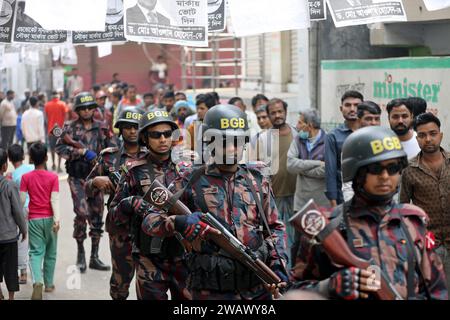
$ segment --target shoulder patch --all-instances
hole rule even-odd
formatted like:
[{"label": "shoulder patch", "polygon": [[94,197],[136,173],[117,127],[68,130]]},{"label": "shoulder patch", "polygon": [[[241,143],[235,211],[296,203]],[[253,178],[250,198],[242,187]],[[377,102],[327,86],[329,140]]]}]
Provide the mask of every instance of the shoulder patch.
[{"label": "shoulder patch", "polygon": [[100,156],[101,155],[108,153],[115,153],[119,151],[119,148],[117,147],[109,147],[104,149],[100,152]]},{"label": "shoulder patch", "polygon": [[125,162],[125,167],[126,165],[127,170],[130,170],[135,167],[142,165],[147,164],[147,161],[148,160],[140,158],[142,159],[130,160],[129,160]]}]

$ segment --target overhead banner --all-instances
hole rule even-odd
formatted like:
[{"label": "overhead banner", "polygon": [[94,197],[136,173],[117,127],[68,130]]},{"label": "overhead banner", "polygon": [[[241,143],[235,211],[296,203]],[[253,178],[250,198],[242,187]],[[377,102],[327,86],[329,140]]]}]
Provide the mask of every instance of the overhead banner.
[{"label": "overhead banner", "polygon": [[308,0],[309,12],[310,20],[313,21],[327,20],[327,15],[326,4],[325,0]]},{"label": "overhead banner", "polygon": [[45,30],[41,25],[24,13],[25,4],[25,1],[18,1],[16,8],[16,16],[14,25],[13,42],[20,43],[36,43],[45,44],[62,43],[67,41],[67,31],[59,30]]},{"label": "overhead banner", "polygon": [[105,14],[107,6],[107,0],[26,0],[25,14],[41,25],[44,29],[49,30],[84,31],[104,31],[105,23]]},{"label": "overhead banner", "polygon": [[434,11],[444,9],[450,7],[450,0],[423,0],[426,7],[428,11]]},{"label": "overhead banner", "polygon": [[174,0],[170,1],[156,0],[124,0],[125,16],[125,36],[127,40],[139,42],[164,43],[181,45],[196,46],[204,47],[208,46],[208,22],[207,1],[203,0]]},{"label": "overhead banner", "polygon": [[208,0],[208,31],[216,32],[220,32],[225,30],[226,22],[225,24],[226,18],[226,0]]},{"label": "overhead banner", "polygon": [[230,15],[234,31],[237,37],[241,37],[269,32],[274,32],[288,30],[304,29],[310,27],[309,13],[307,0],[286,0],[275,2],[272,0],[229,0]]},{"label": "overhead banner", "polygon": [[[374,101],[380,105],[383,110],[382,117],[384,125],[388,125],[387,119],[386,104],[393,99],[411,97],[421,97],[427,101],[428,107],[437,109],[439,118],[443,125],[442,132],[450,132],[450,109],[447,104],[450,99],[450,57],[419,57],[413,58],[377,59],[373,60],[328,60],[322,61],[321,68],[321,113],[325,122],[342,122],[342,115],[339,110],[341,96],[348,90],[356,90],[361,92],[366,100]],[[450,135],[444,135],[445,148],[450,149]]]},{"label": "overhead banner", "polygon": [[108,4],[106,12],[106,17],[105,32],[97,32],[93,31],[85,32],[72,32],[72,42],[75,44],[91,43],[112,42],[119,42],[126,41],[124,33],[124,9],[123,0],[108,0]]},{"label": "overhead banner", "polygon": [[1,5],[0,24],[0,43],[10,43],[12,39],[12,31],[15,12],[16,0],[3,0]]},{"label": "overhead banner", "polygon": [[406,13],[403,5],[402,0],[327,0],[328,5],[335,25],[337,27],[360,25],[372,23],[384,22],[407,21]]}]

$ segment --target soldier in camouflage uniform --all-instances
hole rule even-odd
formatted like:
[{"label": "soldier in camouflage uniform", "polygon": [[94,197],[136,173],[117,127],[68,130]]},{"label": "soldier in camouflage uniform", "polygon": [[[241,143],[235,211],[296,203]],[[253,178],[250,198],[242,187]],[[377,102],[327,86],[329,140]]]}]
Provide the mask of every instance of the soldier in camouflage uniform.
[{"label": "soldier in camouflage uniform", "polygon": [[87,221],[89,223],[90,229],[89,235],[92,240],[92,245],[91,256],[89,267],[93,269],[108,271],[110,267],[103,264],[98,257],[98,252],[103,223],[102,221],[104,205],[103,200],[103,194],[99,193],[94,197],[87,200],[84,188],[86,178],[93,168],[93,163],[97,155],[102,150],[108,147],[115,146],[115,143],[109,134],[108,128],[102,126],[101,123],[93,119],[93,114],[97,105],[91,94],[87,92],[81,92],[75,98],[74,111],[78,114],[79,118],[72,122],[66,123],[63,129],[63,133],[58,140],[56,146],[56,151],[58,155],[66,160],[66,170],[69,176],[68,181],[73,201],[75,214],[73,236],[76,240],[78,245],[77,264],[81,272],[85,272],[86,268],[85,253],[83,243],[86,238]]},{"label": "soldier in camouflage uniform", "polygon": [[[88,198],[94,198],[99,192],[109,193],[107,208],[108,210],[118,184],[119,177],[121,173],[121,168],[127,161],[131,161],[142,157],[146,152],[146,148],[139,145],[138,140],[138,128],[139,122],[142,117],[142,112],[135,107],[127,107],[122,111],[117,120],[114,127],[118,129],[123,140],[123,144],[116,147],[107,148],[101,151],[96,165],[87,178],[85,189]],[[134,275],[135,267],[132,255],[132,250],[129,224],[115,225],[111,220],[111,215],[107,214],[105,221],[105,228],[109,235],[112,264],[112,273],[110,281],[110,295],[115,300],[125,300],[129,294],[129,287]]]},{"label": "soldier in camouflage uniform", "polygon": [[[192,174],[183,176],[177,189],[183,188],[184,192],[180,199],[194,213],[189,216],[175,216],[167,217],[149,214],[144,220],[143,227],[146,233],[156,236],[178,232],[187,240],[192,242],[193,250],[188,256],[189,274],[188,283],[194,299],[254,300],[272,299],[271,295],[253,272],[204,237],[212,229],[199,219],[203,212],[210,212],[219,220],[245,245],[252,249],[282,280],[287,281],[287,275],[285,267],[287,260],[285,244],[285,226],[279,219],[272,191],[268,179],[261,174],[258,169],[238,164],[242,157],[244,143],[248,141],[248,125],[246,115],[239,108],[229,105],[218,105],[211,108],[206,114],[204,121],[204,140],[209,143],[208,147],[211,155],[210,163],[194,170]],[[264,212],[259,212],[257,201],[261,201],[259,206]]]},{"label": "soldier in camouflage uniform", "polygon": [[[404,299],[447,299],[448,295],[442,263],[426,239],[427,233],[427,214],[415,205],[394,203],[393,197],[397,190],[401,171],[407,164],[407,156],[403,149],[397,136],[390,129],[379,127],[367,127],[359,130],[348,137],[343,146],[342,161],[343,182],[352,182],[355,195],[350,201],[335,208],[331,213],[330,220],[341,219],[338,227],[353,253],[379,267],[400,297]],[[315,290],[328,298],[349,300],[373,298],[373,293],[378,290],[380,283],[378,279],[373,282],[371,270],[364,270],[353,267],[349,268],[339,268],[331,262],[321,245],[308,240],[303,235],[295,264],[291,272],[292,288]]]},{"label": "soldier in camouflage uniform", "polygon": [[184,258],[185,251],[180,241],[173,234],[161,234],[157,236],[149,236],[143,232],[141,226],[143,218],[152,211],[147,201],[143,200],[142,196],[147,192],[152,181],[156,179],[169,188],[174,180],[189,172],[189,165],[181,163],[175,164],[172,159],[172,133],[179,128],[172,120],[168,112],[161,110],[155,110],[144,114],[139,125],[139,143],[147,146],[148,152],[143,158],[127,163],[125,170],[124,183],[117,192],[111,204],[110,214],[114,222],[118,225],[126,224],[132,218],[132,231],[133,251],[136,262],[136,287],[138,300],[168,300],[167,290],[170,289],[172,300],[191,300],[191,295],[186,286],[185,281],[188,274]]}]

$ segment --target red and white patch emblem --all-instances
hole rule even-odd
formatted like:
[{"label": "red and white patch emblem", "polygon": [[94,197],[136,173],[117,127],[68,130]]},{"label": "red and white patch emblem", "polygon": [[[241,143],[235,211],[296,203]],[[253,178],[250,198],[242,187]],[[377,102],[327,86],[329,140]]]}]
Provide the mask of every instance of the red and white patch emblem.
[{"label": "red and white patch emblem", "polygon": [[425,241],[426,249],[429,250],[434,249],[436,244],[435,237],[434,233],[430,232],[427,232],[425,237]]}]

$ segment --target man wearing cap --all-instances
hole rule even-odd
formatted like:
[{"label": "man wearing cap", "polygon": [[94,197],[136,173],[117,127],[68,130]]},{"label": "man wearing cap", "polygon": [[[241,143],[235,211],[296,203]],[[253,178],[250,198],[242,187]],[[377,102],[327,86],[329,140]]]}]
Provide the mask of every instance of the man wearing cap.
[{"label": "man wearing cap", "polygon": [[[108,209],[113,198],[122,172],[121,168],[126,162],[140,158],[146,153],[146,148],[138,145],[138,125],[143,113],[138,109],[134,107],[126,107],[122,112],[115,124],[115,128],[119,129],[119,135],[122,136],[123,143],[117,147],[112,147],[102,150],[94,168],[86,179],[85,191],[88,198],[94,198],[99,192],[109,193],[107,208]],[[117,227],[111,220],[111,215],[108,214],[105,221],[105,228],[109,235],[112,264],[112,273],[110,281],[110,294],[113,300],[125,300],[129,294],[128,290],[135,271],[134,263],[132,257],[132,248],[131,243],[129,225],[125,224]]]},{"label": "man wearing cap", "polygon": [[99,193],[93,198],[86,199],[84,188],[86,179],[94,165],[93,163],[99,153],[105,148],[115,146],[115,139],[112,138],[107,128],[98,121],[93,118],[94,111],[97,107],[94,97],[88,92],[82,92],[75,97],[74,110],[78,115],[78,119],[65,124],[63,131],[56,143],[56,153],[66,160],[66,170],[69,176],[68,181],[73,201],[75,214],[73,236],[76,240],[78,245],[77,264],[81,272],[85,272],[86,268],[85,253],[83,243],[87,236],[86,231],[88,222],[90,227],[89,235],[92,240],[92,247],[89,268],[94,269],[107,271],[111,268],[103,264],[99,259],[98,254],[100,238],[103,232],[102,228],[103,224],[102,220],[103,214],[103,194]]},{"label": "man wearing cap", "polygon": [[[131,231],[133,246],[133,251],[136,261],[136,287],[138,300],[168,300],[167,292],[169,288],[172,300],[191,300],[191,293],[187,290],[185,282],[188,274],[184,257],[184,248],[179,239],[175,237],[173,233],[150,236],[143,232],[141,225],[143,220],[151,211],[149,203],[142,198],[149,189],[152,182],[156,179],[170,189],[173,181],[189,172],[189,164],[181,162],[174,163],[173,142],[172,136],[178,127],[166,110],[156,110],[145,113],[140,121],[138,135],[140,145],[147,145],[148,153],[138,160],[126,162],[124,181],[120,186],[111,204],[110,215],[116,225],[128,224],[131,218]],[[156,213],[155,226],[159,224],[159,213]]]}]

